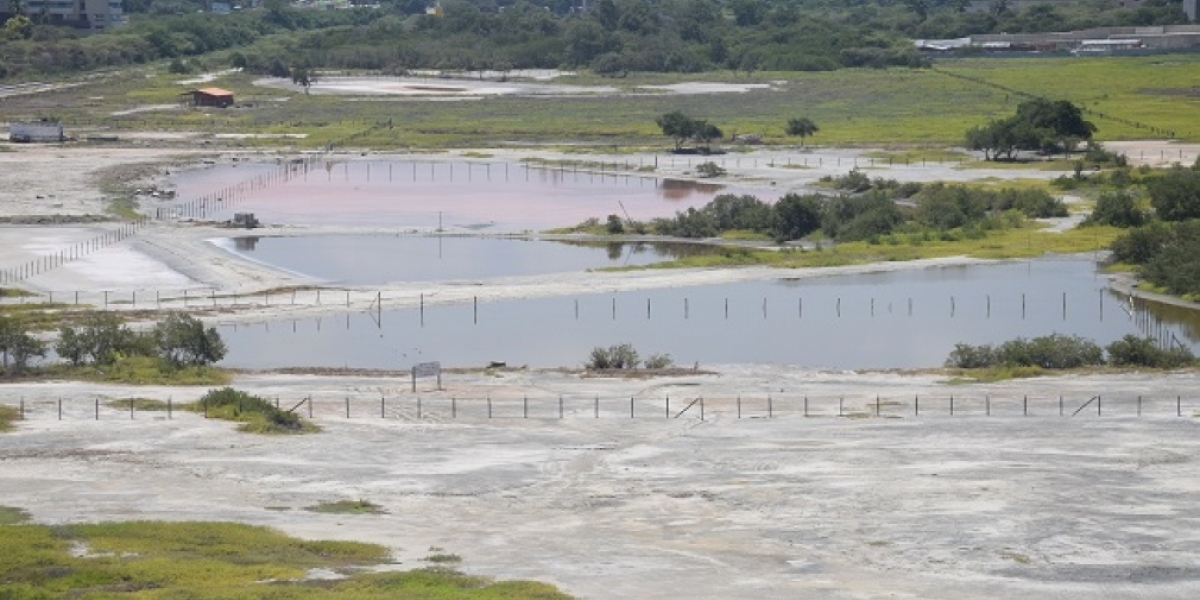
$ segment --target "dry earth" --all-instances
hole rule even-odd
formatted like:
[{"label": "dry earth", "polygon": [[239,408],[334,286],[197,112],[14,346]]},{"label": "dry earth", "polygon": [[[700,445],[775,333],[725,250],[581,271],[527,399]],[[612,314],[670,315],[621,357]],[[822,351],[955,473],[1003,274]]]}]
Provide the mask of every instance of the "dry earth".
[{"label": "dry earth", "polygon": [[[187,414],[136,413],[105,403],[130,396],[193,400],[202,390],[57,383],[4,386],[5,404],[23,396],[30,418],[0,440],[0,504],[24,507],[43,523],[120,519],[218,519],[270,525],[304,537],[365,540],[390,546],[402,568],[418,567],[434,547],[462,557],[461,568],[473,573],[549,581],[582,598],[884,598],[1185,599],[1200,594],[1199,563],[1196,398],[1185,400],[1185,418],[1175,416],[1174,394],[1195,393],[1197,375],[1099,375],[947,387],[936,376],[802,372],[772,367],[728,367],[713,374],[651,379],[593,379],[558,372],[449,375],[440,394],[422,384],[422,416],[404,378],[245,375],[236,386],[292,405],[311,393],[323,434],[299,437],[262,437],[235,433],[232,425]],[[319,502],[366,499],[387,509],[384,515],[321,515],[302,510]],[[1069,412],[1103,389],[1104,416],[1057,417],[1056,394],[1067,395]],[[694,406],[677,419],[662,417],[667,395],[675,413],[698,396],[708,401],[703,422]],[[1032,416],[1020,416],[1022,394],[1033,397]],[[878,392],[885,393],[881,417],[870,416]],[[810,396],[813,418],[800,416],[803,394]],[[856,418],[836,418],[838,397]],[[638,397],[637,418],[629,419],[627,397]],[[1145,416],[1136,417],[1134,398],[1145,395]],[[912,417],[912,398],[921,397],[923,416]],[[557,395],[564,394],[565,418],[557,419]],[[531,419],[522,419],[523,395],[529,395]],[[766,393],[773,392],[774,418],[767,418]],[[948,416],[949,394],[957,396],[957,416]],[[485,395],[492,397],[495,418],[487,419]],[[990,394],[993,416],[984,416],[984,394]],[[735,395],[743,395],[743,418],[737,418]],[[64,399],[65,417],[57,419],[57,399]],[[450,416],[450,395],[456,396],[457,419]],[[602,399],[599,419],[594,416],[594,395]],[[94,398],[105,401],[94,420]],[[354,411],[345,419],[346,397]]]}]

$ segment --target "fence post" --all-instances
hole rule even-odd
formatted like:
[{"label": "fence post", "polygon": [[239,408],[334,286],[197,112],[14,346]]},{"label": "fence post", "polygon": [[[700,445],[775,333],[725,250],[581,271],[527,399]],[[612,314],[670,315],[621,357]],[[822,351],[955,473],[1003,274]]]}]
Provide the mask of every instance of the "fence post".
[{"label": "fence post", "polygon": [[768,393],[767,403],[768,401],[768,417],[773,419],[773,400],[772,396]]},{"label": "fence post", "polygon": [[954,416],[954,397],[952,394],[950,397],[950,402],[949,406],[950,412],[950,416]]},{"label": "fence post", "polygon": [[700,405],[701,421],[705,421],[705,405],[704,398],[700,396]]},{"label": "fence post", "polygon": [[492,410],[492,403],[490,397],[490,395],[487,395],[486,398],[488,413],[488,419],[491,419],[493,415]]},{"label": "fence post", "polygon": [[803,405],[804,417],[808,417],[808,400],[807,396],[804,396],[803,403]]},{"label": "fence post", "polygon": [[130,417],[132,421],[134,419],[135,411],[135,400],[134,398],[130,398]]},{"label": "fence post", "polygon": [[1026,394],[1024,397],[1023,395],[1023,416],[1028,416],[1028,398]]},{"label": "fence post", "polygon": [[559,398],[559,418],[562,419],[564,418],[563,399],[562,395],[560,393]]},{"label": "fence post", "polygon": [[838,416],[841,417],[844,415],[844,397],[839,397],[839,407]]},{"label": "fence post", "polygon": [[1137,398],[1137,416],[1141,417],[1142,411],[1142,397],[1140,394]]},{"label": "fence post", "polygon": [[670,419],[670,400],[669,395],[665,397],[665,418]]},{"label": "fence post", "polygon": [[523,418],[528,418],[528,399],[527,395],[523,397]]},{"label": "fence post", "polygon": [[737,417],[739,420],[742,416],[742,408],[741,397],[739,394],[737,397]]},{"label": "fence post", "polygon": [[986,394],[985,397],[985,414],[986,416],[990,416],[990,394]]},{"label": "fence post", "polygon": [[635,418],[635,403],[634,405],[635,399],[631,395],[630,402],[630,419]]},{"label": "fence post", "polygon": [[1060,417],[1064,415],[1064,400],[1062,395],[1060,393],[1059,398],[1059,409]]},{"label": "fence post", "polygon": [[456,418],[457,411],[456,410],[456,398],[452,396],[452,418]]},{"label": "fence post", "polygon": [[914,396],[914,414],[915,416],[919,416],[919,395]]},{"label": "fence post", "polygon": [[95,420],[99,421],[99,398],[97,397],[94,402],[95,402],[94,407],[95,405]]},{"label": "fence post", "polygon": [[594,403],[594,418],[598,419],[599,417],[599,397],[598,394],[595,398]]},{"label": "fence post", "polygon": [[309,418],[312,419],[313,417],[313,400],[311,395],[307,399]]},{"label": "fence post", "polygon": [[420,420],[422,416],[422,402],[420,397],[417,397],[417,416],[418,420]]},{"label": "fence post", "polygon": [[1099,394],[1097,397],[1097,415],[1100,416],[1102,415],[1102,398]]},{"label": "fence post", "polygon": [[60,422],[62,419],[62,399],[60,396],[57,403],[58,419]]},{"label": "fence post", "polygon": [[880,416],[880,397],[877,393],[876,400],[876,417]]},{"label": "fence post", "polygon": [[1181,396],[1177,396],[1177,416],[1182,416],[1181,409]]},{"label": "fence post", "polygon": [[25,419],[25,406],[23,397],[21,397],[20,400],[19,416],[19,420],[24,421]]},{"label": "fence post", "polygon": [[381,412],[380,410],[381,419],[386,418],[386,405],[385,403],[386,399],[385,397],[381,397]]}]

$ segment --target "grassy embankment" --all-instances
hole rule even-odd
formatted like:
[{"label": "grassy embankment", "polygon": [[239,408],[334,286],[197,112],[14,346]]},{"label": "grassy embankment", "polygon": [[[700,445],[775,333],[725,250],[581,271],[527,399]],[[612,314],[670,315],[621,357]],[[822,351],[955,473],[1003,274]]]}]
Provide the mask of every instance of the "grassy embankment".
[{"label": "grassy embankment", "polygon": [[[53,526],[14,524],[0,526],[0,597],[176,598],[213,599],[272,598],[302,600],[382,600],[386,598],[429,600],[440,598],[484,599],[562,599],[569,598],[548,585],[526,581],[494,582],[438,567],[402,572],[368,572],[372,567],[390,561],[386,549],[378,545],[339,541],[304,541],[265,527],[216,522],[165,523],[157,522],[131,522]],[[309,580],[306,576],[315,569],[331,570],[345,576],[336,580]]]},{"label": "grassy embankment", "polygon": [[[110,127],[157,130],[247,134],[300,135],[304,138],[248,138],[229,143],[249,147],[318,147],[326,144],[379,149],[481,147],[516,141],[541,144],[590,142],[607,151],[623,146],[665,150],[666,145],[653,119],[673,109],[710,120],[727,134],[758,133],[770,144],[796,144],[798,140],[782,134],[786,119],[803,115],[817,122],[821,131],[807,142],[823,145],[960,145],[965,130],[990,118],[1010,116],[1021,99],[1003,90],[929,70],[844,70],[826,73],[760,72],[748,77],[727,72],[692,74],[633,74],[617,81],[586,74],[559,79],[560,83],[614,86],[638,95],[591,95],[541,98],[495,97],[459,102],[433,102],[372,96],[348,102],[346,97],[257,87],[251,74],[226,74],[210,84],[234,90],[240,106],[230,109],[159,109],[114,116],[118,112],[151,105],[176,105],[178,93],[187,89],[160,64],[149,77],[140,69],[48,94],[13,99],[12,113],[34,116],[51,112],[72,122]],[[1196,142],[1200,136],[1194,117],[1197,101],[1190,96],[1200,55],[1179,54],[1144,57],[1117,57],[1002,59],[978,58],[940,61],[938,69],[1031,93],[1072,100],[1096,112],[1175,131],[1177,138]],[[642,87],[691,81],[773,84],[774,89],[752,89],[743,93],[685,95],[649,90]],[[1152,137],[1146,130],[1095,116],[1100,141]]]},{"label": "grassy embankment", "polygon": [[786,268],[842,266],[878,262],[891,262],[957,256],[967,256],[982,259],[1003,259],[1035,257],[1045,254],[1076,254],[1103,250],[1120,234],[1120,230],[1112,227],[1091,227],[1055,233],[1040,230],[1031,225],[1024,228],[991,232],[984,238],[940,239],[933,234],[919,233],[900,233],[880,237],[879,243],[853,242],[822,249],[761,250],[745,248],[729,248],[719,253],[698,255],[641,267],[615,267],[610,270],[636,270],[650,268],[707,267],[758,265]]}]

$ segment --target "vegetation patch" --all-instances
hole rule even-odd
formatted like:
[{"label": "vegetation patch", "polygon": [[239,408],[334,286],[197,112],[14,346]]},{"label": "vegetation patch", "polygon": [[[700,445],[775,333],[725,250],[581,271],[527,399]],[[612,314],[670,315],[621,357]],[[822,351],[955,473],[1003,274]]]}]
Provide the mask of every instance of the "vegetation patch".
[{"label": "vegetation patch", "polygon": [[14,424],[20,417],[18,409],[8,406],[0,405],[0,433],[7,432],[15,428]]},{"label": "vegetation patch", "polygon": [[189,406],[194,411],[202,412],[210,418],[224,419],[239,422],[238,431],[263,434],[302,434],[319,432],[321,428],[302,418],[298,414],[280,409],[265,399],[228,387],[211,391]]},{"label": "vegetation patch", "polygon": [[0,526],[12,525],[26,523],[31,519],[31,515],[26,510],[19,508],[0,505]]},{"label": "vegetation patch", "polygon": [[168,403],[161,400],[146,398],[138,398],[125,398],[112,400],[106,403],[107,407],[116,409],[131,410],[139,412],[164,412],[168,410]]},{"label": "vegetation patch", "polygon": [[425,561],[433,563],[443,564],[450,563],[458,563],[462,561],[461,557],[456,554],[451,554],[439,552],[439,553],[432,554],[426,557]]},{"label": "vegetation patch", "polygon": [[[386,549],[378,545],[338,541],[304,541],[265,527],[216,522],[124,522],[58,526],[16,525],[0,526],[0,598],[132,597],[212,599],[265,598],[384,600],[394,598],[429,600],[440,598],[487,599],[567,599],[551,586],[532,582],[494,582],[439,567],[399,573],[369,574],[361,571],[390,560]],[[346,577],[335,582],[306,580],[306,575],[313,569],[332,570]]]},{"label": "vegetation patch", "polygon": [[386,512],[381,506],[363,499],[356,500],[341,500],[330,502],[323,502],[316,505],[304,508],[308,511],[320,513],[345,514],[385,514]]}]

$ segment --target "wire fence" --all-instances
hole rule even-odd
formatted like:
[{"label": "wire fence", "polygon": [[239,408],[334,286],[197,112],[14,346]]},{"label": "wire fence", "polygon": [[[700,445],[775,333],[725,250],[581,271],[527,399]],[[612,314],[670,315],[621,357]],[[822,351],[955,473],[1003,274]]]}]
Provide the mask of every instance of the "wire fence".
[{"label": "wire fence", "polygon": [[[458,395],[448,392],[374,397],[319,395],[270,398],[278,409],[315,420],[392,419],[426,422],[509,420],[622,419],[662,420],[687,419],[700,421],[741,419],[816,418],[874,419],[1019,418],[1081,418],[1196,417],[1196,399],[1182,396],[1074,394],[1067,395],[967,394],[895,395],[828,395],[776,394],[663,396],[659,397],[555,395]],[[143,395],[136,398],[0,399],[0,405],[12,408],[20,420],[90,420],[95,421],[154,420],[210,416],[204,401],[178,402],[169,397],[154,399]]]}]

